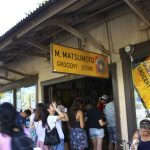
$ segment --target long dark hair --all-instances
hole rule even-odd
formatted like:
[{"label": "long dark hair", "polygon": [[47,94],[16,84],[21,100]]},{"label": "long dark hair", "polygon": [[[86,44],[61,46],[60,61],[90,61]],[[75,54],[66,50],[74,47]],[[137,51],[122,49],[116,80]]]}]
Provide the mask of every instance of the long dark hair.
[{"label": "long dark hair", "polygon": [[42,126],[44,127],[46,125],[48,114],[47,110],[43,103],[38,103],[36,107],[35,116],[34,121],[37,122],[41,120],[42,122]]},{"label": "long dark hair", "polygon": [[9,103],[6,102],[0,105],[0,131],[1,133],[5,133],[11,136],[13,131],[13,128],[16,127],[16,121],[17,113],[15,108]]},{"label": "long dark hair", "polygon": [[[52,103],[57,101],[51,101],[46,105],[48,110],[50,105],[53,106]],[[58,115],[59,114],[55,111],[54,115]],[[48,112],[47,110],[48,114],[50,113]],[[57,103],[56,102],[56,104],[57,104]]]},{"label": "long dark hair", "polygon": [[83,110],[84,102],[84,100],[82,98],[78,97],[76,98],[75,98],[72,105],[68,114],[69,120],[70,125],[71,125],[76,121],[76,117],[77,111],[82,110]]}]

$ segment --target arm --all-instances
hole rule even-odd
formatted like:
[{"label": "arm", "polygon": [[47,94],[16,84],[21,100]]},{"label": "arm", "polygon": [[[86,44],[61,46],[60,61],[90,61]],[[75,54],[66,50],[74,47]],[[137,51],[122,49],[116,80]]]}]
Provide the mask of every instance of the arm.
[{"label": "arm", "polygon": [[64,117],[60,120],[64,121],[68,121],[69,120],[68,117],[67,113],[63,113]]},{"label": "arm", "polygon": [[133,134],[132,143],[130,149],[131,150],[136,150],[137,149],[137,145],[139,141],[139,131],[138,130],[134,132],[136,133]]},{"label": "arm", "polygon": [[82,111],[78,111],[77,114],[77,120],[79,117],[80,127],[83,128],[85,127],[84,119],[84,116]]},{"label": "arm", "polygon": [[99,122],[100,126],[103,126],[107,124],[105,123],[107,122],[103,121],[104,115],[105,114],[101,113],[98,111],[99,118]]},{"label": "arm", "polygon": [[99,121],[100,126],[102,126],[106,125],[106,122],[102,122],[104,121],[101,119]]},{"label": "arm", "polygon": [[139,140],[139,131],[137,129],[133,135],[132,141],[135,140]]},{"label": "arm", "polygon": [[58,114],[58,116],[57,120],[60,120],[64,118],[64,114],[60,111],[59,110],[58,108],[57,110],[56,103],[54,101],[52,104],[55,110]]}]

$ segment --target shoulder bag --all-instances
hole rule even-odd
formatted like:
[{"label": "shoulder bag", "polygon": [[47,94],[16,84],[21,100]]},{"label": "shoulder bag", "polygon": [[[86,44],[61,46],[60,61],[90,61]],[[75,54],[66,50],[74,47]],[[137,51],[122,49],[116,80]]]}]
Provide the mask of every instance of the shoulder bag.
[{"label": "shoulder bag", "polygon": [[55,122],[55,127],[52,129],[51,130],[49,126],[47,122],[47,127],[49,127],[45,129],[45,137],[44,144],[50,146],[56,145],[60,143],[60,138],[56,127],[56,123]]}]

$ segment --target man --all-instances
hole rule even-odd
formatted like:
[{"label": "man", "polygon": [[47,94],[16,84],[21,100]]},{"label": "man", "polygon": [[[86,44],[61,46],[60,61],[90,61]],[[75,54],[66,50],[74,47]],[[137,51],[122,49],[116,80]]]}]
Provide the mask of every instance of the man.
[{"label": "man", "polygon": [[107,98],[105,98],[106,102],[105,109],[104,107],[104,112],[106,117],[107,123],[107,127],[109,135],[109,150],[112,150],[117,149],[117,145],[116,142],[117,144],[116,129],[116,121],[115,108],[114,103],[111,98],[107,96]]},{"label": "man", "polygon": [[103,94],[100,98],[99,96],[99,100],[98,107],[99,111],[103,113],[106,103],[106,99],[108,99],[108,96],[104,94],[104,96]]},{"label": "man", "polygon": [[31,114],[31,111],[28,109],[22,112],[17,112],[16,124],[19,126],[23,127],[27,127],[26,121],[27,123],[27,117],[28,119]]}]

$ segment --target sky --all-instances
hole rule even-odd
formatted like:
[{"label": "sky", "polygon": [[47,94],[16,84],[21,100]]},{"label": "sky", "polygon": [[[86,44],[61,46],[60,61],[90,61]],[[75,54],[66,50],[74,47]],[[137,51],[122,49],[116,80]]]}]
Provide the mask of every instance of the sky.
[{"label": "sky", "polygon": [[29,14],[29,12],[31,12],[36,9],[43,0],[0,0],[0,36],[1,36],[15,25]]}]

